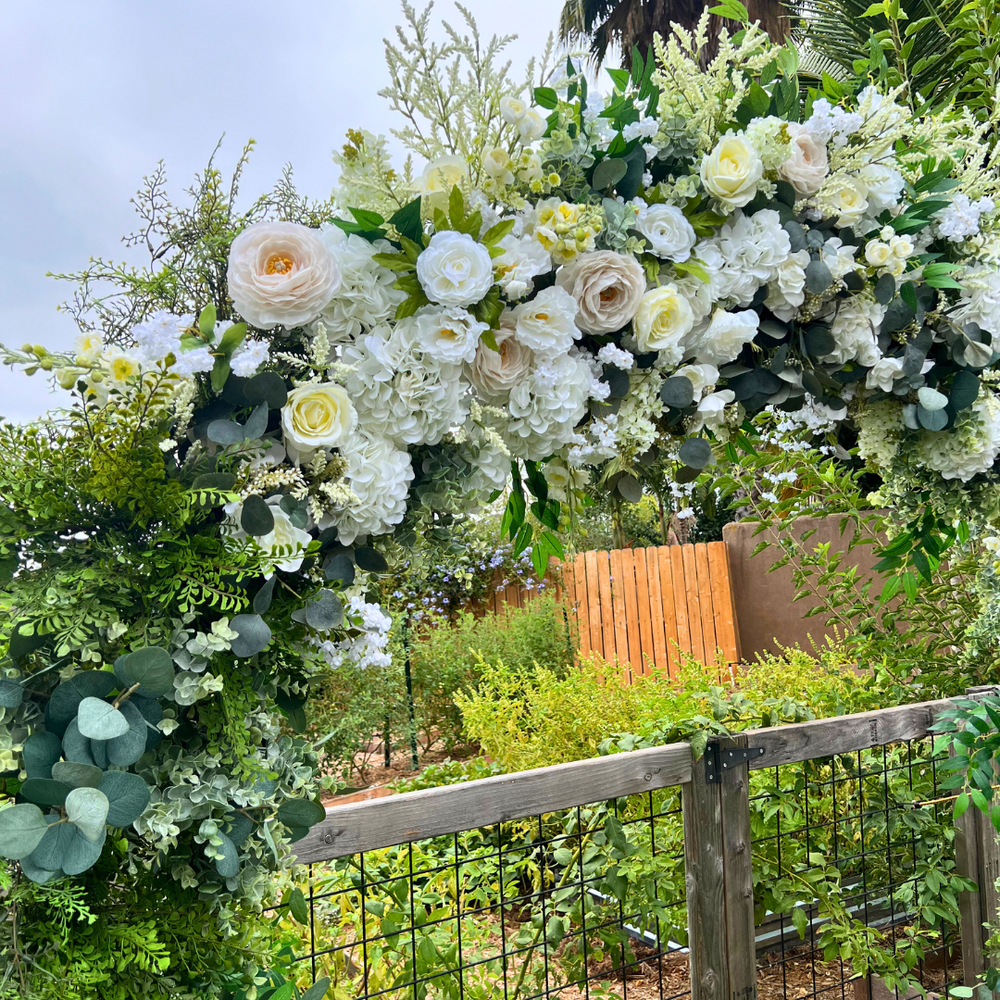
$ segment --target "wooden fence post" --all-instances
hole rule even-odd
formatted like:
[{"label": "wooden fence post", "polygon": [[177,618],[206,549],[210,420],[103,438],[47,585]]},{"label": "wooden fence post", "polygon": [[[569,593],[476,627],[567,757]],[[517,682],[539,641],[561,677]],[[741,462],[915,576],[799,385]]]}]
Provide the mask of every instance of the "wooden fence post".
[{"label": "wooden fence post", "polygon": [[[722,775],[721,795],[724,859],[724,884],[730,999],[735,1000],[756,1000],[756,969],[755,926],[749,798],[749,769],[744,762],[731,769],[725,769]],[[750,744],[747,736],[738,736],[721,744],[723,752],[727,746],[745,748]]]},{"label": "wooden fence post", "polygon": [[686,883],[692,1000],[730,1000],[725,920],[721,919],[724,912],[723,830],[722,823],[721,784],[707,784],[704,759],[693,761],[692,781],[682,786],[682,796]]}]

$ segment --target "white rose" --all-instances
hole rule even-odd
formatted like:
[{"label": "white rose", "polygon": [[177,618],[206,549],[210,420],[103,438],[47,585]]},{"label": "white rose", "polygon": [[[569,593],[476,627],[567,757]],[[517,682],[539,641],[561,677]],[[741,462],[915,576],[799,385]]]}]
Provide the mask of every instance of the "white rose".
[{"label": "white rose", "polygon": [[779,176],[791,184],[799,197],[808,197],[817,193],[829,171],[829,164],[826,146],[817,140],[810,130],[796,123],[791,123],[786,127],[791,140],[788,157],[778,168]]},{"label": "white rose", "polygon": [[899,171],[881,164],[869,164],[860,171],[859,179],[865,190],[870,212],[876,215],[887,209],[895,208],[899,202],[905,182]]},{"label": "white rose", "polygon": [[695,364],[681,367],[674,372],[674,377],[685,377],[692,383],[696,400],[701,394],[706,388],[715,384],[719,377],[719,371],[714,365],[706,364]]},{"label": "white rose", "polygon": [[480,302],[493,284],[493,264],[487,249],[467,234],[448,230],[433,234],[428,246],[417,258],[417,276],[424,291],[430,301],[447,306],[467,306]]},{"label": "white rose", "polygon": [[648,249],[656,256],[676,262],[688,261],[697,238],[694,230],[680,208],[670,205],[656,204],[645,209],[640,215],[634,228],[648,241]]},{"label": "white rose", "polygon": [[633,325],[639,350],[644,353],[658,351],[665,355],[662,359],[666,364],[677,364],[682,358],[682,341],[694,326],[694,316],[690,305],[675,284],[671,283],[647,292],[641,301]]},{"label": "white rose", "polygon": [[508,153],[499,146],[483,154],[483,167],[486,174],[491,178],[501,184],[508,185],[514,181],[514,175],[512,169],[512,160]]},{"label": "white rose", "polygon": [[531,350],[515,338],[513,328],[503,327],[494,333],[498,349],[494,350],[481,341],[469,371],[473,384],[488,401],[503,404],[513,386],[523,381],[531,367],[533,356]]},{"label": "white rose", "polygon": [[868,210],[867,189],[859,179],[843,176],[830,193],[830,202],[833,210],[838,216],[837,226],[841,227],[850,226],[860,221]]},{"label": "white rose", "polygon": [[719,141],[713,151],[705,156],[701,163],[700,174],[704,188],[713,196],[731,207],[743,207],[753,199],[763,172],[763,164],[757,152],[742,134],[730,134]]},{"label": "white rose", "polygon": [[462,187],[469,177],[469,167],[464,157],[456,155],[444,155],[428,163],[420,178],[420,194],[431,199],[431,203],[438,206],[446,204],[452,190],[456,186]]},{"label": "white rose", "polygon": [[475,357],[481,334],[489,329],[489,324],[477,320],[465,309],[452,308],[427,310],[417,316],[418,337],[421,345],[428,355],[441,362],[452,363],[472,362]]},{"label": "white rose", "polygon": [[870,389],[878,389],[887,393],[892,391],[895,381],[902,376],[903,358],[881,357],[875,364],[869,372],[866,378],[866,387]]},{"label": "white rose", "polygon": [[500,112],[505,121],[511,124],[516,124],[522,120],[528,110],[527,104],[523,101],[512,96],[506,96],[500,99],[499,106]]},{"label": "white rose", "polygon": [[516,125],[521,139],[525,144],[543,137],[547,129],[547,122],[535,109],[528,109]]},{"label": "white rose", "polygon": [[510,233],[500,241],[499,245],[504,252],[493,260],[497,275],[497,281],[509,301],[515,301],[533,290],[533,278],[552,269],[551,257],[548,251],[530,236],[518,237]]},{"label": "white rose", "polygon": [[300,326],[316,318],[337,293],[341,283],[340,271],[331,253],[315,231],[298,224],[287,222],[267,222],[249,226],[236,237],[230,248],[227,276],[228,290],[237,312],[250,324],[260,329],[271,329],[278,325],[289,327]]},{"label": "white rose", "polygon": [[735,401],[735,393],[731,390],[725,389],[707,395],[700,401],[693,417],[692,432],[700,430],[705,427],[716,428],[724,423],[726,406]]},{"label": "white rose", "polygon": [[577,303],[569,292],[557,285],[542,290],[535,298],[516,307],[511,314],[518,340],[542,358],[552,358],[566,353],[581,334],[575,322],[577,311]]},{"label": "white rose", "polygon": [[288,394],[288,398],[281,411],[281,421],[285,446],[293,460],[300,461],[308,457],[318,449],[336,447],[344,443],[356,426],[357,414],[346,390],[337,383],[314,383],[301,386]]},{"label": "white rose", "polygon": [[893,235],[889,241],[889,248],[891,249],[893,256],[899,259],[905,259],[914,253],[915,246],[911,239],[907,236]]},{"label": "white rose", "polygon": [[581,255],[560,269],[556,279],[557,285],[570,293],[578,305],[577,324],[585,333],[602,334],[620,330],[633,318],[646,288],[645,271],[632,255],[602,250]]},{"label": "white rose", "polygon": [[868,242],[865,248],[865,258],[868,263],[874,267],[884,267],[892,254],[890,246],[883,242],[877,240],[873,240]]},{"label": "white rose", "polygon": [[739,354],[743,346],[753,340],[759,327],[759,316],[755,311],[749,310],[733,313],[720,309],[715,312],[707,329],[699,335],[696,352],[698,360],[716,365],[724,364],[734,360]]}]

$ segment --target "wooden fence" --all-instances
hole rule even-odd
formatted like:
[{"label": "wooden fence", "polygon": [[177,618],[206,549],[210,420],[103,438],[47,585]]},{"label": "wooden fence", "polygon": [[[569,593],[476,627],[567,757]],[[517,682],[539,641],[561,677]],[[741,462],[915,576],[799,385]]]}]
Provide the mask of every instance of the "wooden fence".
[{"label": "wooden fence", "polygon": [[[688,743],[670,745],[424,790],[356,804],[328,807],[326,819],[294,846],[300,862],[314,863],[468,830],[673,786],[681,786],[691,994],[693,1000],[756,1000],[760,928],[755,927],[748,765],[735,762],[715,783],[707,775],[705,760],[694,760]],[[717,744],[721,758],[727,748],[754,747],[749,768],[773,768],[926,738],[945,701],[931,701],[853,715],[752,731]],[[983,968],[984,920],[996,921],[998,898],[993,883],[1000,865],[996,836],[988,820],[970,808],[957,823],[956,860],[959,872],[979,882],[981,892],[960,894],[962,961],[967,986]],[[890,909],[890,922],[906,918]],[[816,986],[804,995],[820,996]]]},{"label": "wooden fence", "polygon": [[[704,663],[712,663],[720,649],[727,664],[739,663],[740,653],[727,546],[721,542],[583,552],[566,564],[556,564],[551,575],[558,597],[575,611],[581,655],[593,651],[612,663],[617,660],[632,677],[650,672],[650,663],[660,673],[671,673],[678,664],[680,652],[689,653]],[[504,605],[521,608],[537,593],[513,582],[494,591],[485,603],[486,610],[501,611]]]}]

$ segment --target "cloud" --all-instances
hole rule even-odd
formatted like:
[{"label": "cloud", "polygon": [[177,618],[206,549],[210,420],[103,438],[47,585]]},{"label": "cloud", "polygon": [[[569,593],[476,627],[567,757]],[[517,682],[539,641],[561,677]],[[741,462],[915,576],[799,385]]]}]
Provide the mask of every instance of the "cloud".
[{"label": "cloud", "polygon": [[[109,0],[80,4],[72,0],[50,0],[5,9],[5,52],[0,64],[0,87],[7,96],[0,147],[0,340],[17,347],[26,341],[66,350],[76,335],[75,324],[56,307],[71,295],[72,287],[46,277],[46,273],[78,270],[92,255],[141,262],[119,239],[134,227],[129,198],[160,159],[165,159],[172,193],[179,194],[206,159],[220,136],[226,134],[220,162],[229,167],[247,138],[258,140],[242,190],[249,195],[269,188],[287,161],[293,163],[298,188],[313,197],[324,197],[337,180],[330,153],[350,126],[386,133],[396,122],[377,92],[387,81],[381,42],[401,19],[399,7],[389,0],[300,0],[296,3],[255,0],[172,0],[168,5]],[[506,52],[517,72],[543,48],[548,32],[556,27],[563,0],[467,0],[483,35],[520,33]],[[41,379],[1,370],[0,415],[29,420],[60,401]],[[459,13],[442,1],[434,11],[458,26]]]}]

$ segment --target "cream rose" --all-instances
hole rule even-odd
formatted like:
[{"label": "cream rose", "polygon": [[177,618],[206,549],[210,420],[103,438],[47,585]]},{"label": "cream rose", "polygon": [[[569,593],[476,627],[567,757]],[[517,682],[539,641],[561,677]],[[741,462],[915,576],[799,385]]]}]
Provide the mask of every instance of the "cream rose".
[{"label": "cream rose", "polygon": [[512,327],[502,327],[494,334],[499,350],[495,351],[484,343],[480,343],[469,371],[471,380],[479,391],[489,402],[501,404],[505,402],[511,389],[526,377],[531,367],[533,356],[531,350],[516,339]]},{"label": "cream rose", "polygon": [[420,193],[431,200],[434,205],[446,204],[452,190],[456,186],[462,187],[469,176],[469,166],[464,157],[456,155],[444,155],[428,163],[420,177]]},{"label": "cream rose", "polygon": [[281,419],[284,442],[290,456],[297,462],[307,459],[318,449],[341,446],[353,431],[357,423],[357,414],[345,389],[337,383],[313,383],[301,386],[289,393],[287,401],[281,412]]},{"label": "cream rose", "polygon": [[633,325],[639,350],[644,353],[655,351],[661,352],[663,361],[669,364],[677,364],[683,356],[682,341],[694,326],[694,315],[690,305],[676,285],[671,283],[647,292],[641,301]]},{"label": "cream rose", "polygon": [[865,258],[868,263],[875,267],[884,267],[887,263],[892,255],[892,250],[888,244],[877,240],[874,240],[867,243],[865,249]]},{"label": "cream rose", "polygon": [[508,124],[516,124],[522,120],[528,110],[528,106],[524,101],[512,96],[504,96],[499,103],[499,107],[501,115]]},{"label": "cream rose", "polygon": [[534,299],[517,306],[512,312],[517,339],[542,357],[551,358],[566,353],[581,335],[581,331],[576,325],[577,303],[563,287],[553,286],[539,292]]},{"label": "cream rose", "polygon": [[813,134],[802,125],[791,123],[786,127],[791,139],[788,158],[778,167],[778,175],[792,186],[799,197],[808,197],[817,193],[829,172],[829,164],[826,146],[816,140]]},{"label": "cream rose", "polygon": [[227,276],[228,290],[237,312],[251,325],[260,329],[271,329],[280,324],[285,327],[301,326],[317,317],[337,293],[341,284],[340,271],[331,253],[316,232],[304,226],[288,222],[267,222],[249,226],[236,237],[230,248]]},{"label": "cream rose", "polygon": [[868,210],[869,204],[867,197],[867,189],[859,179],[844,176],[839,178],[829,191],[824,190],[823,195],[828,201],[832,211],[838,215],[837,225],[842,228],[846,226],[851,226],[859,222]]},{"label": "cream rose", "polygon": [[427,354],[439,362],[454,364],[473,361],[482,334],[490,328],[488,323],[477,321],[467,310],[456,308],[429,308],[416,317],[419,342]]},{"label": "cream rose", "polygon": [[494,284],[493,263],[487,249],[467,234],[449,230],[434,233],[428,246],[417,258],[417,276],[424,291],[430,301],[447,306],[469,306],[480,301]]},{"label": "cream rose", "polygon": [[578,308],[576,324],[584,333],[603,334],[620,330],[634,317],[646,287],[645,271],[634,257],[612,251],[601,250],[581,255],[559,270],[556,280],[557,285],[565,289],[576,301]]},{"label": "cream rose", "polygon": [[763,172],[763,164],[759,155],[743,134],[730,134],[720,140],[711,153],[706,155],[701,163],[700,174],[703,185],[707,192],[730,207],[743,207],[753,199]]},{"label": "cream rose", "polygon": [[646,240],[650,252],[661,258],[677,262],[683,262],[689,259],[697,238],[694,229],[679,207],[661,204],[648,206],[640,215],[634,227]]}]

